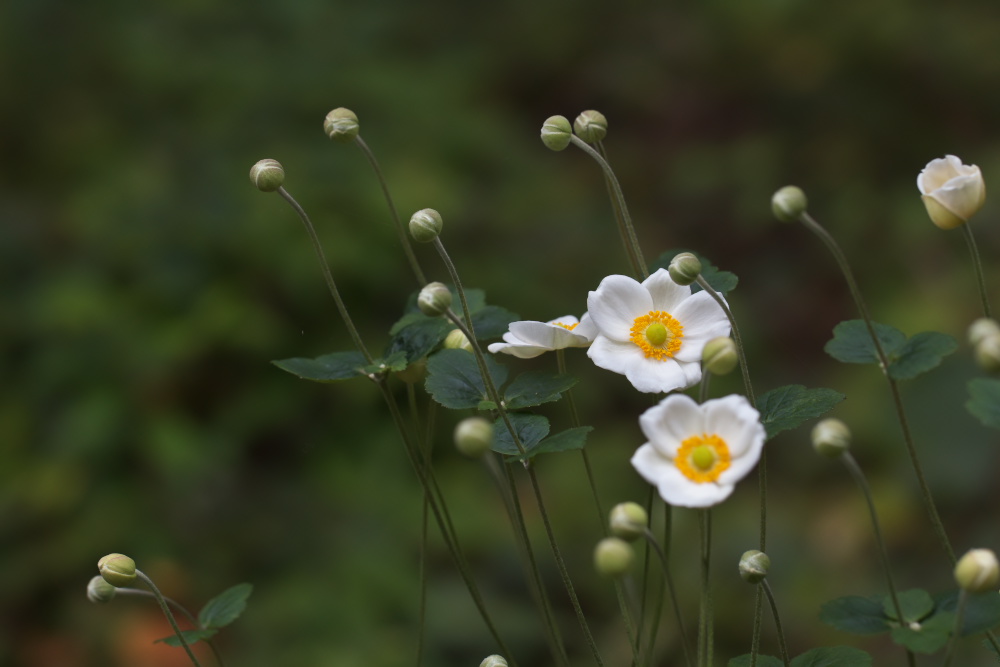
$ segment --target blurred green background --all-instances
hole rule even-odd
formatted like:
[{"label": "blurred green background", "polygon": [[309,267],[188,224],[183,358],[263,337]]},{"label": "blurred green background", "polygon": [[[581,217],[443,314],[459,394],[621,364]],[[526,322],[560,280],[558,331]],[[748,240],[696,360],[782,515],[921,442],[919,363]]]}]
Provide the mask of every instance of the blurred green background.
[{"label": "blurred green background", "polygon": [[[876,318],[912,334],[929,328],[955,335],[964,344],[942,367],[903,388],[929,476],[957,549],[999,546],[996,436],[964,412],[965,381],[975,374],[963,336],[979,304],[962,235],[940,231],[927,220],[914,183],[925,162],[950,152],[982,167],[988,186],[1000,169],[999,7],[995,2],[714,0],[691,3],[508,3],[171,0],[149,3],[9,0],[0,7],[0,221],[0,360],[0,665],[182,665],[183,652],[150,643],[169,632],[151,603],[128,599],[97,608],[83,594],[100,555],[127,552],[170,595],[194,607],[238,581],[256,585],[245,617],[218,637],[230,665],[412,665],[416,644],[421,493],[376,391],[361,381],[326,387],[297,380],[268,361],[350,348],[300,225],[284,201],[251,188],[246,172],[261,157],[283,161],[287,186],[316,221],[341,292],[376,350],[414,287],[374,176],[356,147],[331,143],[320,130],[327,110],[350,106],[380,161],[402,216],[429,205],[442,211],[446,243],[466,283],[528,320],[580,313],[603,276],[627,271],[597,167],[579,150],[551,153],[537,139],[545,117],[598,108],[609,118],[608,147],[649,260],[670,248],[692,247],[742,278],[729,300],[742,326],[757,392],[789,383],[834,387],[850,397],[833,412],[854,427],[857,456],[871,475],[901,588],[948,589],[951,575],[925,521],[884,385],[873,368],[839,366],[822,352],[833,325],[856,314],[829,255],[806,230],[772,221],[769,196],[790,181],[807,189],[814,214],[836,235],[851,258]],[[814,458],[803,427],[769,443],[771,582],[781,603],[793,654],[819,644],[854,643],[899,662],[884,640],[848,638],[817,621],[818,605],[834,596],[884,592],[862,503],[841,467]],[[490,605],[522,665],[550,664],[499,503],[483,468],[454,454],[448,436],[457,416],[441,416],[436,463],[460,533]],[[536,461],[557,532],[607,664],[626,664],[628,653],[610,585],[590,572],[591,549],[601,533],[575,453]],[[582,352],[568,355],[582,411],[597,428],[590,441],[605,504],[645,497],[646,489],[627,461],[642,440],[635,417],[651,403],[619,376],[594,368]],[[738,554],[756,546],[756,485],[752,477],[714,514],[719,656],[727,658],[749,650],[753,592],[735,576]],[[425,665],[473,665],[495,650],[433,529]],[[574,659],[588,660],[527,495],[532,532]],[[690,512],[677,512],[675,567],[694,626],[695,525]],[[1000,294],[998,209],[991,198],[974,222],[993,294]],[[665,623],[659,665],[681,664],[674,633]],[[434,280],[447,274],[423,246],[419,255]],[[741,389],[734,376],[713,383],[719,394]],[[971,651],[961,664],[992,664],[981,651]],[[564,428],[564,405],[544,411]],[[553,358],[511,366],[548,369]],[[768,623],[764,649],[777,651]]]}]

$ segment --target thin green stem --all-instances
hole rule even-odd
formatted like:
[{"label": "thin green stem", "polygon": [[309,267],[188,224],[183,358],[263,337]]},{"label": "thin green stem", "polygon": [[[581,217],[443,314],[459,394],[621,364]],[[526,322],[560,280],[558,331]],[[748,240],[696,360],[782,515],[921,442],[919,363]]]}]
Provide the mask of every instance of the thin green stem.
[{"label": "thin green stem", "polygon": [[[417,639],[415,667],[420,667],[422,663],[426,626],[427,580],[427,560],[429,509],[429,489],[424,489],[421,517],[421,527],[419,547],[419,563],[418,568],[419,588]],[[421,433],[420,424],[420,413],[417,402],[417,396],[413,383],[407,383],[407,395],[412,419],[417,433]],[[428,468],[431,464],[430,451],[431,438],[419,435],[417,444],[421,452],[424,463]]]},{"label": "thin green stem", "polygon": [[422,287],[427,281],[414,252],[406,229],[401,221],[390,194],[385,178],[373,153],[359,134],[355,138],[356,145],[361,149],[374,171],[378,180],[389,208],[405,254],[418,283]]},{"label": "thin green stem", "polygon": [[700,510],[701,553],[701,598],[699,618],[698,647],[698,663],[700,667],[709,667],[713,664],[714,630],[712,603],[710,583],[711,527],[711,509]]},{"label": "thin green stem", "polygon": [[570,135],[571,142],[593,158],[600,165],[613,193],[613,199],[617,201],[628,241],[626,245],[626,252],[631,246],[630,259],[634,256],[634,263],[637,263],[638,274],[643,281],[649,274],[624,198],[620,185],[613,171],[607,161],[595,150],[588,144],[574,135]]},{"label": "thin green stem", "polygon": [[[680,641],[686,664],[691,667],[691,654],[688,644],[688,636],[684,626],[681,611],[669,565],[669,560],[666,552],[660,547],[651,531],[647,529],[644,533],[644,537],[652,549],[658,556],[664,576],[665,585],[669,595],[677,624]],[[647,654],[647,659],[652,661],[655,638],[655,633],[651,633]],[[654,627],[658,626],[659,613],[657,612]],[[669,514],[672,508],[668,505],[665,510]],[[662,604],[662,592],[658,606]]]},{"label": "thin green stem", "polygon": [[755,395],[752,386],[747,366],[745,351],[737,323],[727,303],[722,297],[700,274],[695,281],[707,293],[711,296],[722,309],[730,323],[733,340],[735,344],[746,394],[752,406],[756,407]]},{"label": "thin green stem", "polygon": [[277,191],[292,207],[300,218],[308,234],[314,249],[318,257],[325,282],[335,302],[340,315],[356,347],[362,354],[370,365],[374,361],[367,349],[351,319],[334,281],[320,241],[314,227],[305,211],[298,203],[282,186]]},{"label": "thin green stem", "polygon": [[968,245],[973,264],[984,314],[984,317],[990,318],[992,317],[981,259],[973,233],[969,223],[961,225],[963,233]]},{"label": "thin green stem", "polygon": [[964,615],[968,600],[969,595],[967,591],[963,589],[960,590],[955,613],[955,624],[942,665],[942,667],[949,667],[952,661],[963,623]]},{"label": "thin green stem", "polygon": [[754,614],[750,667],[756,667],[759,650],[763,612],[763,593],[758,585],[755,592]]},{"label": "thin green stem", "polygon": [[200,663],[195,656],[183,633],[177,624],[176,620],[167,603],[164,597],[159,590],[148,576],[140,570],[136,569],[136,576],[144,582],[150,589],[160,606],[177,637],[192,663],[197,667],[200,667]]},{"label": "thin green stem", "polygon": [[785,667],[789,667],[790,664],[788,652],[778,610],[772,589],[766,579],[760,582],[759,586],[763,589],[770,605],[775,623],[781,657]]},{"label": "thin green stem", "polygon": [[956,557],[923,472],[912,437],[908,420],[904,409],[897,382],[889,373],[889,360],[875,331],[873,322],[856,282],[846,257],[832,236],[806,212],[799,219],[823,241],[833,255],[843,275],[873,343],[881,370],[889,385],[894,405],[901,428],[906,449],[916,476],[921,495],[933,529],[952,565],[956,563]]},{"label": "thin green stem", "polygon": [[[162,596],[164,601],[184,616],[196,628],[203,629],[203,627],[191,612],[178,602],[166,596]],[[144,597],[156,599],[156,596],[152,592],[140,589],[129,587],[121,587],[116,589],[116,596],[123,595],[131,595],[139,597]],[[224,667],[224,662],[220,652],[212,639],[209,638],[204,640],[210,647],[220,667]]]},{"label": "thin green stem", "polygon": [[[603,174],[607,192],[611,202],[612,208],[620,238],[633,272],[633,277],[639,279],[642,274],[641,261],[636,257],[633,245],[630,241],[619,201],[615,196],[611,180],[606,173]],[[604,161],[610,165],[607,154],[602,142],[597,142],[597,149]]]}]

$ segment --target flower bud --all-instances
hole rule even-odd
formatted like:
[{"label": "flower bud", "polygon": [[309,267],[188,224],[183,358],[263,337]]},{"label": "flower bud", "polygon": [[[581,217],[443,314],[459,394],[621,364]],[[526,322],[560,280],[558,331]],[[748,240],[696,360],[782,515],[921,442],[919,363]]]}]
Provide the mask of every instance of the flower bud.
[{"label": "flower bud", "polygon": [[421,382],[426,378],[427,372],[427,361],[425,357],[410,363],[405,369],[396,372],[396,377],[407,384],[416,384]]},{"label": "flower bud", "polygon": [[325,132],[330,138],[339,142],[346,143],[354,140],[359,132],[359,125],[357,116],[350,110],[342,107],[331,110],[326,116],[323,125]]},{"label": "flower bud", "polygon": [[778,220],[784,222],[797,222],[806,211],[808,203],[805,193],[799,188],[795,186],[785,186],[777,191],[772,198],[772,209],[773,213]]},{"label": "flower bud", "polygon": [[748,550],[742,554],[739,563],[739,572],[742,579],[748,583],[756,584],[764,580],[767,576],[770,565],[770,559],[766,554],[758,550]]},{"label": "flower bud", "polygon": [[112,553],[101,558],[98,562],[98,568],[101,575],[106,582],[116,587],[129,586],[136,578],[136,568],[134,560],[129,557],[122,554]]},{"label": "flower bud", "polygon": [[446,337],[443,343],[443,347],[446,349],[461,349],[469,352],[473,352],[473,348],[465,333],[458,329],[453,329]]},{"label": "flower bud", "polygon": [[985,199],[985,186],[979,167],[974,165],[965,165],[956,156],[948,155],[944,158],[936,159],[928,163],[918,176],[917,183],[921,198],[933,223],[941,229],[952,229],[965,223],[983,206]]},{"label": "flower bud", "polygon": [[984,370],[990,373],[995,373],[1000,371],[1000,334],[996,334],[982,339],[976,345],[974,349],[974,357],[977,364]]},{"label": "flower bud", "polygon": [[596,143],[602,140],[607,134],[607,121],[604,115],[597,111],[593,110],[588,110],[581,113],[575,120],[573,125],[575,133],[579,138],[588,143]]},{"label": "flower bud", "polygon": [[441,231],[443,224],[442,218],[436,210],[430,208],[426,208],[416,212],[412,215],[409,224],[409,231],[413,239],[421,243],[426,243],[431,242],[438,237]]},{"label": "flower bud", "polygon": [[479,458],[492,448],[494,441],[494,425],[482,417],[470,417],[458,423],[454,432],[454,442],[457,449],[463,454],[471,458]]},{"label": "flower bud", "polygon": [[682,286],[687,286],[695,282],[701,273],[702,269],[702,265],[700,261],[694,254],[687,252],[683,252],[676,255],[671,261],[668,267],[669,274],[675,283]]},{"label": "flower bud", "polygon": [[442,283],[438,282],[432,282],[423,287],[420,292],[417,299],[417,304],[419,309],[423,314],[433,317],[439,316],[447,312],[451,305],[452,301],[452,295],[448,287]]},{"label": "flower bud", "polygon": [[595,567],[599,574],[606,576],[615,577],[621,576],[628,572],[634,559],[634,551],[631,545],[616,536],[602,539],[597,545],[594,552],[594,559]]},{"label": "flower bud", "polygon": [[850,430],[844,422],[835,418],[828,418],[822,420],[815,425],[811,433],[813,447],[819,454],[831,458],[837,458],[849,449],[851,438]]},{"label": "flower bud", "polygon": [[715,375],[725,375],[729,373],[737,366],[739,359],[735,341],[728,336],[720,336],[709,341],[703,349],[702,360],[705,370]]},{"label": "flower bud", "polygon": [[256,188],[263,192],[270,192],[278,190],[282,186],[285,175],[282,165],[277,160],[271,159],[263,159],[254,164],[250,171],[250,180]]},{"label": "flower bud", "polygon": [[90,601],[96,603],[108,603],[114,598],[117,591],[116,587],[109,583],[101,576],[95,576],[89,582],[87,588],[87,596]]},{"label": "flower bud", "polygon": [[1000,565],[994,552],[988,549],[971,549],[957,563],[954,570],[955,579],[961,589],[973,593],[982,593],[995,589],[1000,579]]},{"label": "flower bud", "polygon": [[609,517],[610,531],[612,535],[626,541],[632,541],[644,535],[648,525],[648,514],[643,507],[633,502],[625,502],[612,507]]},{"label": "flower bud", "polygon": [[970,345],[977,346],[984,338],[991,337],[1000,336],[1000,325],[993,319],[984,317],[976,320],[969,326],[967,335]]},{"label": "flower bud", "polygon": [[494,654],[487,657],[480,663],[480,667],[508,667],[508,662],[502,656]]},{"label": "flower bud", "polygon": [[568,120],[563,116],[556,115],[548,118],[543,124],[541,131],[541,138],[544,145],[554,151],[560,151],[565,149],[570,143],[572,134],[572,128]]}]

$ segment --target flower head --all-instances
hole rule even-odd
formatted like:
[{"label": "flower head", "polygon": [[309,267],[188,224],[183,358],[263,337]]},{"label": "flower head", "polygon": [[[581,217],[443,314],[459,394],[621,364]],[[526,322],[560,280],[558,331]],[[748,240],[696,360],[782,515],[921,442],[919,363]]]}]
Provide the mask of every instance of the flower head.
[{"label": "flower head", "polygon": [[730,324],[722,308],[704,291],[692,295],[691,287],[676,285],[666,269],[659,269],[641,284],[627,276],[615,275],[606,277],[588,297],[589,314],[597,330],[597,335],[587,353],[597,366],[625,375],[637,390],[644,392],[667,392],[691,386],[701,380],[702,349],[709,340],[730,334]]},{"label": "flower head", "polygon": [[509,331],[502,335],[504,342],[490,344],[487,349],[493,353],[503,353],[526,359],[536,357],[546,352],[571,347],[587,347],[593,341],[596,331],[588,314],[585,313],[581,320],[569,315],[545,322],[531,321],[512,322],[509,326]]},{"label": "flower head", "polygon": [[707,507],[720,503],[730,495],[736,483],[756,465],[764,445],[765,431],[760,422],[760,415],[743,396],[733,395],[699,404],[685,394],[672,394],[640,416],[640,427],[649,441],[641,446],[632,457],[631,463],[643,478],[656,485],[662,498],[672,505],[690,507]]},{"label": "flower head", "polygon": [[933,160],[918,174],[917,184],[928,212],[933,223],[943,229],[951,229],[966,223],[982,206],[985,200],[985,187],[979,167],[974,165],[965,165],[953,154],[945,157]]}]

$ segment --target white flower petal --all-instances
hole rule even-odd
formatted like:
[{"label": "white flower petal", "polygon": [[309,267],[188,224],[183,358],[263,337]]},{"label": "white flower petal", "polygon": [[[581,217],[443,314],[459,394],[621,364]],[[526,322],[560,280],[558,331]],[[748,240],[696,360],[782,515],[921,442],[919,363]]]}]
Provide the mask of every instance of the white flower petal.
[{"label": "white flower petal", "polygon": [[626,368],[625,375],[637,390],[646,393],[666,393],[671,391],[685,389],[700,381],[701,375],[700,364],[680,363],[672,359],[656,360],[647,358],[638,347],[633,346],[639,353],[639,359],[633,359],[631,364]]},{"label": "white flower petal", "polygon": [[671,394],[658,404],[646,410],[639,418],[640,428],[655,449],[668,459],[673,459],[681,443],[693,434],[704,432],[704,421],[702,412],[696,401],[684,394]]},{"label": "white flower petal", "polygon": [[598,367],[618,373],[623,374],[633,361],[636,355],[642,356],[642,351],[632,343],[625,344],[616,342],[602,335],[597,335],[587,352],[588,356]]},{"label": "white flower petal", "polygon": [[713,483],[696,483],[688,479],[668,460],[659,455],[648,442],[639,448],[632,457],[631,462],[636,471],[651,484],[655,484],[662,499],[673,506],[696,507],[707,507],[720,503],[732,493],[733,485]]},{"label": "white flower petal", "polygon": [[589,312],[583,314],[579,324],[574,328],[573,332],[586,340],[587,344],[592,343],[598,333],[597,328],[589,314]]},{"label": "white flower petal", "polygon": [[596,290],[588,294],[588,312],[599,333],[613,340],[624,342],[629,340],[630,331],[636,317],[647,314],[652,309],[653,301],[649,291],[633,279],[619,275],[605,277]]},{"label": "white flower petal", "polygon": [[700,363],[704,345],[713,338],[730,335],[731,326],[725,313],[709,294],[702,291],[685,300],[676,310],[674,316],[684,327],[682,345],[674,357],[679,361]]},{"label": "white flower petal", "polygon": [[493,343],[488,346],[488,350],[492,353],[502,353],[525,359],[533,358],[541,355],[550,350],[547,348],[521,343]]},{"label": "white flower petal", "polygon": [[646,279],[642,284],[650,293],[653,304],[651,310],[665,311],[676,317],[674,310],[691,295],[691,286],[681,286],[674,282],[667,269],[660,268]]}]

